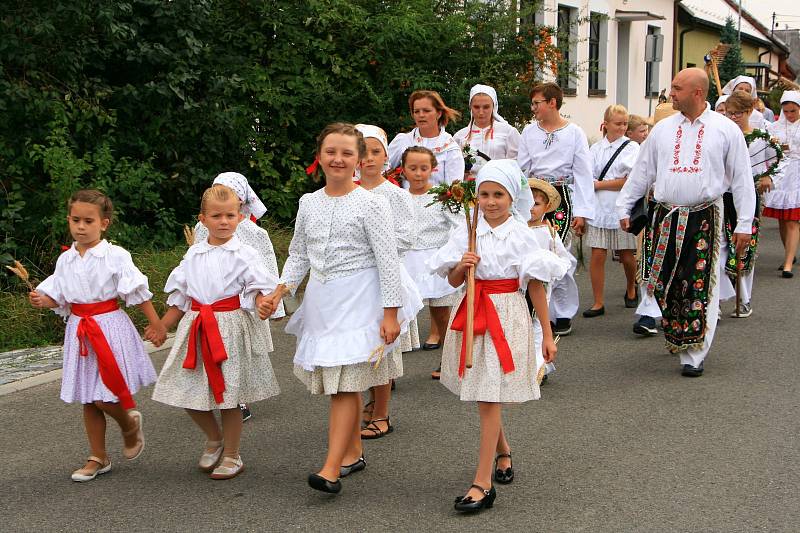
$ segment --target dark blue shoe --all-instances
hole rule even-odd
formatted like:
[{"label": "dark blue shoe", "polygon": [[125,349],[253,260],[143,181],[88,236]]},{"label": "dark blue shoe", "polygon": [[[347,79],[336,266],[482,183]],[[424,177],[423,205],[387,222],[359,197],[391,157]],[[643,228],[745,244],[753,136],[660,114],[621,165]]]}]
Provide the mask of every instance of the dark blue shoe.
[{"label": "dark blue shoe", "polygon": [[637,322],[633,325],[633,332],[638,335],[645,336],[653,336],[658,333],[657,326],[655,318],[647,316],[642,315]]},{"label": "dark blue shoe", "polygon": [[689,364],[684,364],[681,372],[682,376],[687,377],[700,377],[703,373],[704,370],[702,361],[699,366],[695,367]]}]

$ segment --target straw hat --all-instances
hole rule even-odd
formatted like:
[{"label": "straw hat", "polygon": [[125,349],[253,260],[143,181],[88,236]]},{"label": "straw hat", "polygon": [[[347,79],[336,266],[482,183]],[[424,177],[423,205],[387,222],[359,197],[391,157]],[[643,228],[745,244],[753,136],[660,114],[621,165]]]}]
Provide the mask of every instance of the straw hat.
[{"label": "straw hat", "polygon": [[546,212],[551,212],[557,209],[561,202],[561,197],[557,190],[549,183],[539,178],[528,178],[528,184],[530,188],[543,192],[548,198],[548,204]]},{"label": "straw hat", "polygon": [[656,107],[653,120],[654,124],[658,123],[659,121],[679,112],[674,109],[671,102],[670,102],[660,104]]}]

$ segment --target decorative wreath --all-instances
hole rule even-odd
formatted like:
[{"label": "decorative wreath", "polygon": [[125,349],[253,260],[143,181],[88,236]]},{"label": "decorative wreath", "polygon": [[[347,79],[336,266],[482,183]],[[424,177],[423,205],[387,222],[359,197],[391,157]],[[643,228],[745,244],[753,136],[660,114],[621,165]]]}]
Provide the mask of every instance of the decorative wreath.
[{"label": "decorative wreath", "polygon": [[469,216],[470,207],[474,206],[476,202],[475,187],[475,178],[468,178],[463,181],[456,180],[451,184],[445,183],[432,187],[428,192],[436,197],[429,205],[436,203],[441,204],[443,208],[448,210],[453,213],[457,214],[463,211]]},{"label": "decorative wreath", "polygon": [[771,148],[775,151],[776,155],[775,161],[768,167],[766,171],[757,177],[757,180],[763,177],[773,177],[777,171],[778,166],[783,157],[783,150],[779,142],[767,132],[759,129],[757,129],[745,135],[745,139],[748,146],[756,139],[761,139],[765,141],[770,149]]}]

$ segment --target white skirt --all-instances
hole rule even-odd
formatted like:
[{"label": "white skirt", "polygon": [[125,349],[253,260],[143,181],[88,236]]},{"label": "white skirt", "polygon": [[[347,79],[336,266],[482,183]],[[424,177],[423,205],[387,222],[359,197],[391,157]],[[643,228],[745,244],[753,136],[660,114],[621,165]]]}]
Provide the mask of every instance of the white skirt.
[{"label": "white skirt", "polygon": [[437,299],[454,294],[460,289],[451,286],[448,280],[431,271],[426,265],[426,261],[438,251],[434,248],[429,249],[408,251],[403,259],[406,269],[418,288],[420,295],[423,299]]},{"label": "white skirt", "polygon": [[[390,345],[385,345],[380,336],[380,324],[383,319],[383,309],[378,272],[376,268],[369,268],[355,274],[323,283],[313,278],[309,280],[304,296],[303,302],[287,323],[286,332],[297,337],[297,343],[294,364],[310,372],[316,367],[332,367],[366,362],[375,358],[382,346],[385,355],[391,354],[399,344],[400,338]],[[398,320],[401,326],[401,334],[406,333],[410,322],[423,306],[414,285],[404,281],[401,285],[403,306],[398,310]]]},{"label": "white skirt", "polygon": [[636,236],[620,229],[613,229],[601,228],[588,224],[587,233],[587,243],[589,247],[610,250],[636,250],[637,247]]}]

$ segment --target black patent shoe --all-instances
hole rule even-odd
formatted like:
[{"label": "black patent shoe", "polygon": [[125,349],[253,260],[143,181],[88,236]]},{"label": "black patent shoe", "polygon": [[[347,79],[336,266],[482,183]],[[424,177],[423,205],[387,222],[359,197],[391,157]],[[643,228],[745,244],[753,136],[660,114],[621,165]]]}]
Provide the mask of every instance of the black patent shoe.
[{"label": "black patent shoe", "polygon": [[469,496],[463,496],[456,498],[454,507],[456,511],[463,512],[473,512],[480,511],[484,509],[488,509],[492,507],[496,497],[496,492],[493,486],[488,490],[478,485],[474,484],[469,487],[471,488],[476,488],[483,492],[484,496],[482,499],[476,501]]},{"label": "black patent shoe", "polygon": [[335,494],[340,492],[342,487],[341,481],[338,480],[334,481],[330,481],[323,477],[315,473],[313,473],[308,476],[308,485],[318,491]]},{"label": "black patent shoe", "polygon": [[511,461],[511,454],[501,453],[496,456],[495,463],[494,481],[501,484],[509,484],[514,480],[514,475],[513,466],[510,466],[504,470],[498,469],[497,466],[498,460],[501,458],[509,458]]},{"label": "black patent shoe", "polygon": [[340,466],[340,478],[346,477],[351,474],[366,469],[366,463],[365,459],[362,455],[357,461],[349,465],[344,465]]}]

